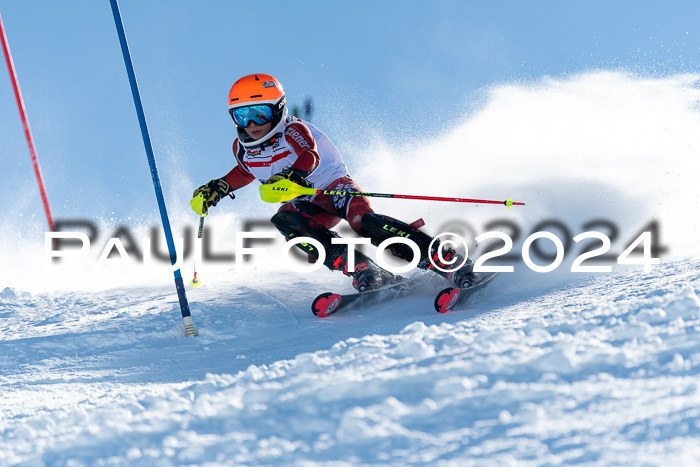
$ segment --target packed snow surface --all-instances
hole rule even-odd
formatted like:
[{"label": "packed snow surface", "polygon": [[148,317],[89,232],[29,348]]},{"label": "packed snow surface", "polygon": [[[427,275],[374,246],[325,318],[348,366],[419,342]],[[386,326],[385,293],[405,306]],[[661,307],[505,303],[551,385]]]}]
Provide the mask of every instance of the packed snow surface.
[{"label": "packed snow surface", "polygon": [[334,281],[270,286],[259,280],[242,287],[233,281],[203,287],[190,293],[200,337],[186,337],[171,290],[123,289],[96,293],[27,294],[7,287],[0,295],[0,414],[0,465],[154,465],[381,464],[520,464],[565,463],[689,465],[700,461],[700,262],[689,260],[660,265],[650,273],[624,272],[581,279],[539,295],[509,292],[503,275],[465,309],[444,316],[435,313],[427,290],[411,297],[324,319],[313,317],[308,306],[314,292]]},{"label": "packed snow surface", "polygon": [[[110,232],[121,222],[96,221],[102,233],[88,256],[54,269],[47,267],[39,215],[28,209],[0,225],[0,452],[0,466],[29,465],[455,465],[700,465],[700,277],[697,175],[700,171],[700,76],[692,74],[656,78],[602,71],[532,82],[497,85],[484,91],[484,105],[444,134],[394,144],[368,133],[335,138],[353,175],[367,191],[524,201],[523,209],[385,200],[373,202],[375,210],[409,222],[422,216],[431,235],[447,230],[472,236],[494,229],[513,236],[515,254],[530,233],[547,229],[571,247],[557,270],[539,275],[515,260],[515,273],[503,273],[463,308],[442,316],[433,311],[434,293],[446,284],[427,283],[410,296],[323,319],[311,315],[310,303],[319,292],[352,290],[341,273],[293,274],[273,261],[254,261],[250,266],[197,264],[204,287],[186,289],[199,337],[185,337],[171,272],[165,267],[94,267]],[[244,188],[234,201],[221,202],[206,220],[214,251],[231,254],[242,225],[251,218],[268,220],[278,206],[261,204],[254,188]],[[586,231],[601,231],[611,238],[612,272],[570,273],[571,262],[583,245],[574,245],[571,237]],[[188,207],[189,193],[204,181],[188,179],[183,168],[162,165],[162,176],[178,182],[164,186],[176,236],[197,222]],[[652,231],[662,262],[645,273],[641,266],[620,267],[613,260],[645,229]],[[137,241],[147,236],[156,218],[146,224],[124,221]],[[181,266],[187,281],[192,276],[192,257]],[[444,182],[459,173],[459,183]]]}]

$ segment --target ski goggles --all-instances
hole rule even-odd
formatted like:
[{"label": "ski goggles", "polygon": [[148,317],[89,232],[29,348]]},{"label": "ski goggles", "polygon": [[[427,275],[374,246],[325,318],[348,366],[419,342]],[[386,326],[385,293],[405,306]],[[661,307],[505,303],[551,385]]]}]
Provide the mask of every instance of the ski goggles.
[{"label": "ski goggles", "polygon": [[251,121],[258,125],[263,125],[272,121],[273,115],[273,110],[271,106],[267,104],[260,104],[254,105],[234,108],[229,110],[230,114],[236,125],[243,128],[248,127]]}]

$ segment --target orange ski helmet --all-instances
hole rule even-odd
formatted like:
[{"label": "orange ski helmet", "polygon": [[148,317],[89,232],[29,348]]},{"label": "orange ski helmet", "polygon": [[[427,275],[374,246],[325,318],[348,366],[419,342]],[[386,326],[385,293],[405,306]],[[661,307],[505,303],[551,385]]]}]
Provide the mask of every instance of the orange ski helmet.
[{"label": "orange ski helmet", "polygon": [[[286,97],[281,83],[271,75],[265,74],[251,74],[241,78],[234,83],[229,93],[228,100],[229,112],[238,130],[239,140],[243,146],[253,146],[261,144],[277,133],[282,131],[287,116]],[[246,133],[245,129],[251,121],[259,125],[272,122],[270,131],[260,139],[254,140]]]}]

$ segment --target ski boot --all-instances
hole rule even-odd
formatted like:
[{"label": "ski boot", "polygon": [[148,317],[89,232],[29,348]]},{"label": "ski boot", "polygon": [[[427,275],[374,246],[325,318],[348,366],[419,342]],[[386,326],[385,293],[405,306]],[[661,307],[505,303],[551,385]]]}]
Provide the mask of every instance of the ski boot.
[{"label": "ski boot", "polygon": [[[330,270],[341,270],[345,275],[353,278],[353,286],[360,292],[368,291],[382,286],[394,280],[394,275],[375,264],[372,260],[362,253],[355,250],[355,267],[352,271],[348,271],[348,245],[338,244],[333,244],[331,239],[340,237],[337,233],[325,227],[311,223],[309,217],[301,212],[283,211],[278,213],[270,220],[288,240],[300,236],[307,236],[318,240],[323,246],[326,252],[326,258],[323,264]],[[320,258],[319,253],[312,245],[300,243],[296,246],[309,255],[309,261],[314,262]]]},{"label": "ski boot", "polygon": [[383,269],[362,253],[356,250],[355,253],[355,261],[356,265],[353,271],[348,270],[348,245],[333,245],[328,254],[324,264],[332,270],[342,270],[345,275],[353,278],[353,287],[359,292],[363,292],[378,288],[393,281],[395,277],[392,273]]},{"label": "ski boot", "polygon": [[[444,248],[442,252],[443,260],[441,262],[438,252],[441,246],[436,242],[432,256],[432,262],[427,257],[419,263],[418,267],[430,270],[452,282],[458,288],[467,288],[473,285],[476,281],[476,276],[473,270],[474,265],[472,260],[463,256],[450,248]],[[457,267],[457,269],[451,270]]]},{"label": "ski boot", "polygon": [[395,276],[391,273],[381,268],[370,260],[367,262],[361,262],[357,264],[354,273],[352,274],[353,280],[353,287],[360,292],[363,292],[378,288],[393,281]]}]

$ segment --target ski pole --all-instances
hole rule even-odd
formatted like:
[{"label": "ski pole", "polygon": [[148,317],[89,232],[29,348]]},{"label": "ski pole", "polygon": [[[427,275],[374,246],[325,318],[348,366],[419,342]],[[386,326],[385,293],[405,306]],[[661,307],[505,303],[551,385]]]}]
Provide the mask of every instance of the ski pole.
[{"label": "ski pole", "polygon": [[[197,275],[196,264],[196,253],[193,261],[194,267],[193,265],[194,271],[193,278],[190,282],[190,285],[195,288],[199,287],[201,284],[201,279],[198,279]],[[201,216],[199,221],[198,234],[197,240],[201,240],[203,232],[203,225],[205,216]],[[195,246],[195,252],[196,250],[196,244]]]},{"label": "ski pole", "polygon": [[502,204],[506,206],[510,209],[513,205],[525,205],[525,203],[512,201],[510,197],[504,201],[447,197],[424,196],[410,195],[377,193],[373,193],[354,191],[347,191],[325,190],[304,187],[293,182],[287,179],[283,179],[274,183],[261,185],[259,189],[262,200],[270,203],[285,202],[300,196],[307,195],[322,195],[345,196],[350,197],[357,196],[400,199],[427,200],[483,204]]}]

